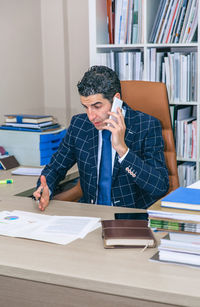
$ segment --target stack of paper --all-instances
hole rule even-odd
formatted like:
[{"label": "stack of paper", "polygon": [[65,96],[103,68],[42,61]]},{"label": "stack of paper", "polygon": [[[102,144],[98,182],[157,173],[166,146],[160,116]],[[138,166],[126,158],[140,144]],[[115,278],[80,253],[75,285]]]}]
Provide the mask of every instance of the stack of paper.
[{"label": "stack of paper", "polygon": [[91,217],[69,216],[52,216],[41,214],[33,213],[22,211],[15,210],[11,212],[7,211],[0,212],[0,235],[37,240],[60,244],[67,244],[79,238],[83,238],[90,232],[101,226],[99,225],[100,218]]}]

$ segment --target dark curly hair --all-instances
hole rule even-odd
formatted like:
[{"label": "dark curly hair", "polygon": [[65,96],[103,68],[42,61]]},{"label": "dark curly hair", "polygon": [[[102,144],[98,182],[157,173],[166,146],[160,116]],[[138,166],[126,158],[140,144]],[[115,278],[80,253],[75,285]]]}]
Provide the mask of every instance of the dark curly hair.
[{"label": "dark curly hair", "polygon": [[120,93],[121,96],[121,86],[120,81],[116,73],[111,69],[105,66],[92,66],[84,75],[81,81],[79,81],[77,85],[78,91],[80,95],[86,97],[92,95],[98,94],[102,94],[104,98],[109,100],[112,104],[113,98],[116,93]]}]

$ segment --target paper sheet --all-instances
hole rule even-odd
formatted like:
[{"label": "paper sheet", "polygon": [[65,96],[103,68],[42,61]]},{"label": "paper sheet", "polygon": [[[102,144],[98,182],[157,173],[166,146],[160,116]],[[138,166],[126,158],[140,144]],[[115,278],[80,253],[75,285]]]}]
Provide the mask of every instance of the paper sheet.
[{"label": "paper sheet", "polygon": [[4,211],[0,212],[0,235],[6,235],[8,236],[25,238],[37,240],[60,244],[66,244],[71,242],[79,238],[84,238],[87,234],[95,229],[100,226],[100,218],[88,217],[66,216],[52,216],[41,214],[32,213],[23,211],[14,210],[10,212],[8,211]]},{"label": "paper sheet", "polygon": [[11,172],[14,175],[21,175],[36,176],[40,176],[43,169],[44,168],[32,168],[20,167],[16,169]]},{"label": "paper sheet", "polygon": [[197,181],[194,183],[186,187],[189,188],[200,189],[200,180],[198,181]]}]

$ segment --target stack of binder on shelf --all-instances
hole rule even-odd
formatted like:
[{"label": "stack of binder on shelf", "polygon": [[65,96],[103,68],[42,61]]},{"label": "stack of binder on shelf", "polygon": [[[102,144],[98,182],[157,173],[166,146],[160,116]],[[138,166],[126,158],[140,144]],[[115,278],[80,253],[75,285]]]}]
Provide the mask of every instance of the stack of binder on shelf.
[{"label": "stack of binder on shelf", "polygon": [[15,156],[20,165],[33,166],[43,166],[49,163],[52,156],[57,150],[60,143],[66,133],[66,129],[62,127],[57,123],[54,120],[52,116],[24,115],[5,115],[5,124],[0,127],[0,133],[1,145],[5,147],[10,154]]},{"label": "stack of binder on shelf", "polygon": [[200,266],[200,189],[180,187],[166,196],[161,201],[154,204],[148,210],[150,227],[159,230],[164,231],[169,233],[161,241],[158,247],[158,251],[150,260],[155,260],[190,265],[195,265]]}]

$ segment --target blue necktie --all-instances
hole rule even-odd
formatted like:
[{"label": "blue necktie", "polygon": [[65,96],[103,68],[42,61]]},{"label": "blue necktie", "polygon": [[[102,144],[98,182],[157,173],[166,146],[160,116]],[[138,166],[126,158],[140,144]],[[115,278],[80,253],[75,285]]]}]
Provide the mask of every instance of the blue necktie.
[{"label": "blue necktie", "polygon": [[99,173],[98,194],[97,204],[110,205],[111,205],[111,193],[112,173],[112,154],[110,136],[111,136],[111,132],[107,130],[103,130],[102,133],[102,149],[100,166]]}]

